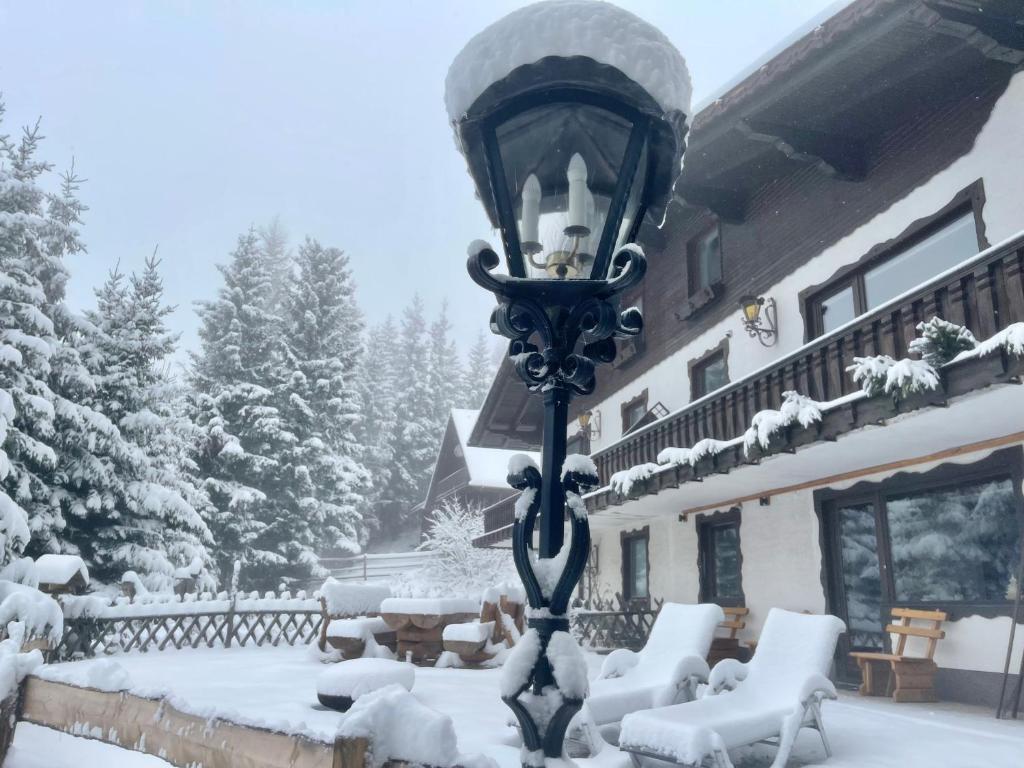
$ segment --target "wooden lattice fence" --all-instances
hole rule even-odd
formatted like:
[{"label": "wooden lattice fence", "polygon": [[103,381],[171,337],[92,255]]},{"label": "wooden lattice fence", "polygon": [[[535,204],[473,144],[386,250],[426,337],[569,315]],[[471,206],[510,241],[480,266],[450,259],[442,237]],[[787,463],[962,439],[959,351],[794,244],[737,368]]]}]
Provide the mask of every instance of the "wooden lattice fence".
[{"label": "wooden lattice fence", "polygon": [[267,597],[199,600],[184,602],[167,602],[103,605],[94,598],[87,604],[80,599],[65,602],[64,630],[60,643],[49,652],[52,661],[124,652],[207,647],[255,646],[310,643],[318,637],[323,617],[320,603],[316,599]]},{"label": "wooden lattice fence", "polygon": [[575,632],[581,641],[594,651],[606,651],[618,648],[641,649],[645,644],[663,601],[655,599],[648,604],[639,604],[626,602],[619,593],[612,598],[592,597],[574,610],[572,615]]}]

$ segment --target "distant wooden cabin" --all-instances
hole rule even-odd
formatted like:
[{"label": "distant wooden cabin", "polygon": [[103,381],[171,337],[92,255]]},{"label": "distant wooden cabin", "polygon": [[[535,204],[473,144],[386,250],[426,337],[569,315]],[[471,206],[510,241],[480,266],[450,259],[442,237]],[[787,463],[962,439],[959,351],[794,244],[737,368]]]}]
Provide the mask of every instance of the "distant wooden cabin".
[{"label": "distant wooden cabin", "polygon": [[446,501],[456,501],[482,510],[517,494],[506,483],[508,460],[516,454],[525,453],[539,463],[539,452],[513,450],[502,448],[486,448],[469,445],[469,439],[474,429],[479,410],[453,409],[446,428],[425,500],[422,506],[422,531],[429,531],[431,515]]},{"label": "distant wooden cabin", "polygon": [[82,558],[76,555],[60,554],[46,554],[39,557],[35,562],[35,568],[38,579],[38,587],[42,592],[54,595],[61,594],[81,594],[87,591],[90,581],[88,570]]}]

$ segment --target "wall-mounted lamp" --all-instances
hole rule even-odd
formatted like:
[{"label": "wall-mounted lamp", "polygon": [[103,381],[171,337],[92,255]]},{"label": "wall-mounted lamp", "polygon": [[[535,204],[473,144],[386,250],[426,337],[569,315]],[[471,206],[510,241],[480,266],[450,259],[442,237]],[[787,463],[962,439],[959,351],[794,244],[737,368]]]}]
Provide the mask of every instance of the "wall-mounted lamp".
[{"label": "wall-mounted lamp", "polygon": [[590,410],[587,410],[580,413],[577,418],[580,429],[580,431],[586,434],[591,438],[599,438],[601,433],[600,430],[601,424],[600,411],[595,412]]},{"label": "wall-mounted lamp", "polygon": [[777,311],[775,299],[751,295],[744,295],[739,301],[743,313],[742,317],[744,326],[749,336],[758,339],[763,346],[773,346],[777,341]]}]

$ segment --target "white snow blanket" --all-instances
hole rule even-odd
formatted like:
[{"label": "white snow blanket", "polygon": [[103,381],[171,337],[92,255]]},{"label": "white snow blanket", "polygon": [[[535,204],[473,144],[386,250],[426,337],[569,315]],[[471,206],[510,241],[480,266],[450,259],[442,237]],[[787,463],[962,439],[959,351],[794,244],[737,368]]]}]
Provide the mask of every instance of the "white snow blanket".
[{"label": "white snow blanket", "polygon": [[342,583],[330,576],[320,588],[319,592],[325,603],[328,614],[334,616],[357,616],[379,612],[382,601],[392,596],[390,588],[386,586]]},{"label": "white snow blanket", "polygon": [[381,603],[379,612],[413,615],[424,615],[435,616],[455,614],[477,613],[480,609],[479,601],[459,598],[388,598]]},{"label": "white snow blanket", "polygon": [[805,705],[817,696],[835,698],[835,688],[827,676],[839,634],[845,630],[845,623],[833,616],[806,615],[772,608],[765,623],[754,657],[748,665],[729,660],[717,664],[711,675],[710,689],[738,682],[736,689],[708,696],[696,701],[630,714],[623,719],[620,740],[621,748],[658,754],[685,764],[697,764],[716,750],[725,750],[777,736],[791,744],[804,716]]},{"label": "white snow blanket", "polygon": [[665,602],[662,607],[645,646],[638,654],[622,648],[607,656],[598,679],[592,682],[585,707],[597,725],[617,722],[631,712],[666,706],[676,703],[687,680],[692,677],[704,682],[709,674],[706,658],[718,624],[724,620],[723,610],[715,604],[687,605]]},{"label": "white snow blanket", "polygon": [[76,555],[60,554],[44,554],[35,561],[35,569],[39,584],[56,585],[66,585],[76,574],[81,574],[86,583],[90,582],[88,570],[82,558]]},{"label": "white snow blanket", "polygon": [[459,759],[456,735],[452,718],[426,707],[400,685],[392,685],[359,698],[345,717],[338,730],[338,737],[365,737],[372,740],[371,757],[373,765],[379,766],[389,760],[401,760],[442,768],[454,765]]},{"label": "white snow blanket", "polygon": [[476,643],[484,643],[493,635],[495,621],[483,622],[476,621],[464,623],[450,624],[444,627],[442,636],[444,641]]},{"label": "white snow blanket", "polygon": [[408,691],[412,690],[415,679],[415,666],[407,663],[376,658],[362,658],[336,663],[317,677],[317,693],[329,696],[344,696],[354,700],[371,692],[390,686],[398,685]]},{"label": "white snow blanket", "polygon": [[366,640],[372,638],[375,634],[384,633],[391,631],[386,622],[380,617],[362,617],[350,619],[335,619],[328,624],[326,635],[329,638],[333,637]]},{"label": "white snow blanket", "polygon": [[445,101],[450,121],[457,122],[488,87],[504,78],[520,66],[531,64],[549,56],[568,57],[581,56],[614,67],[638,84],[666,111],[677,110],[689,116],[692,88],[685,60],[665,35],[653,25],[613,4],[591,0],[550,0],[532,4],[508,14],[473,37],[453,61],[445,80]]}]

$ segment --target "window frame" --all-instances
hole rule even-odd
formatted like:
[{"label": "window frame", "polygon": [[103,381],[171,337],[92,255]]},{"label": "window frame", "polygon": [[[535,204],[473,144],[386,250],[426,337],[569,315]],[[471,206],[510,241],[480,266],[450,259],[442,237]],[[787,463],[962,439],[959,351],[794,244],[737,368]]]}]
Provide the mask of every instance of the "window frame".
[{"label": "window frame", "polygon": [[699,378],[710,364],[714,363],[716,358],[721,357],[724,366],[726,382],[723,387],[731,383],[728,363],[729,349],[728,338],[724,338],[716,347],[708,350],[702,355],[689,361],[687,365],[690,391],[690,402],[693,402],[717,390],[704,391],[703,377],[700,378],[701,386],[697,384]]},{"label": "window frame", "polygon": [[[714,292],[716,286],[722,284],[724,272],[722,236],[720,221],[715,219],[703,228],[694,236],[687,241],[686,248],[686,272],[687,298],[692,299],[703,291],[709,291]],[[717,235],[718,246],[716,255],[719,269],[719,276],[717,280],[703,283],[704,272],[699,261],[698,244],[712,235]]]},{"label": "window frame", "polygon": [[871,505],[875,525],[881,583],[882,618],[886,620],[893,606],[945,610],[953,620],[973,615],[991,618],[1012,615],[1013,601],[1004,598],[993,600],[943,600],[923,601],[900,600],[896,594],[895,573],[886,500],[891,497],[922,492],[934,492],[982,482],[1008,479],[1014,491],[1016,517],[1018,526],[1018,557],[1024,557],[1024,446],[1015,446],[995,451],[987,457],[969,465],[944,463],[924,473],[902,472],[877,482],[861,482],[846,490],[836,491],[829,489],[814,491],[814,503],[819,522],[822,553],[822,576],[830,612],[846,615],[842,582],[840,542],[835,510],[841,506]]},{"label": "window frame", "polygon": [[823,317],[821,310],[822,301],[852,285],[855,317],[860,318],[874,310],[867,308],[865,276],[869,271],[896,257],[968,213],[973,215],[978,252],[989,247],[982,215],[985,199],[983,182],[979,179],[958,193],[949,203],[933,214],[914,221],[898,236],[869,250],[858,261],[843,268],[825,282],[811,287],[800,292],[800,306],[805,322],[805,341],[810,341],[825,335]]},{"label": "window frame", "polygon": [[[626,434],[646,415],[648,408],[648,398],[649,392],[646,387],[639,395],[621,404],[620,408],[621,428],[622,435]],[[627,423],[627,415],[637,406],[641,406],[642,410],[636,420],[631,422]]]},{"label": "window frame", "polygon": [[[651,569],[649,525],[638,529],[620,532],[622,591],[622,595],[625,602],[632,605],[645,606],[650,605],[650,573]],[[632,549],[633,543],[640,540],[644,543],[646,564],[644,576],[646,594],[642,596],[633,595],[633,566]]]},{"label": "window frame", "polygon": [[[695,522],[698,542],[698,559],[699,593],[700,603],[712,602],[724,607],[745,607],[745,598],[742,575],[743,557],[741,531],[742,519],[740,507],[736,506],[728,510],[715,513],[698,515]],[[713,535],[716,530],[734,527],[736,531],[739,596],[722,596],[717,594],[717,575],[714,558]]]}]

